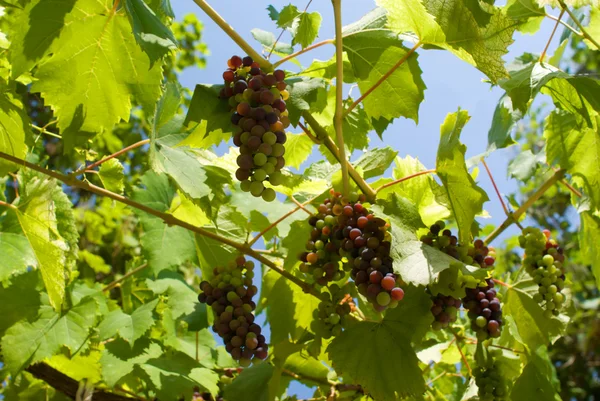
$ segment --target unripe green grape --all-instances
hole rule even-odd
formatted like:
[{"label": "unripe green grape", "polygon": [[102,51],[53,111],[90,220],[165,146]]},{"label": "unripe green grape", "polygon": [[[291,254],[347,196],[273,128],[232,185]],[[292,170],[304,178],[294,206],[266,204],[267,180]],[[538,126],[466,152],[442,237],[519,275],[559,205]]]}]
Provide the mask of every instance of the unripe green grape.
[{"label": "unripe green grape", "polygon": [[247,144],[249,137],[250,139],[251,134],[248,132],[243,132],[240,137],[242,144]]},{"label": "unripe green grape", "polygon": [[560,293],[555,293],[553,297],[553,302],[557,304],[557,305],[561,305],[565,300],[565,298],[564,294]]},{"label": "unripe green grape", "polygon": [[273,172],[269,177],[269,181],[272,185],[277,186],[282,184],[283,183],[284,177],[282,173],[280,172]]},{"label": "unripe green grape", "polygon": [[262,194],[263,200],[265,200],[267,202],[272,202],[276,197],[276,192],[271,188],[266,188]]},{"label": "unripe green grape", "polygon": [[377,303],[382,306],[388,306],[391,300],[391,297],[389,293],[384,291],[379,293],[376,298]]},{"label": "unripe green grape", "polygon": [[240,185],[241,190],[245,192],[249,192],[252,184],[250,180],[245,180],[241,182]]},{"label": "unripe green grape", "polygon": [[272,164],[268,163],[267,163],[261,168],[267,173],[265,174],[270,175],[274,173],[275,172],[275,168]]},{"label": "unripe green grape", "polygon": [[478,316],[475,322],[478,327],[482,328],[486,326],[488,322],[487,323],[487,319],[483,316]]},{"label": "unripe green grape", "polygon": [[264,189],[264,185],[261,183],[263,182],[255,181],[253,182],[252,182],[250,187],[250,191],[253,196],[257,197],[261,195]]},{"label": "unripe green grape", "polygon": [[267,163],[267,157],[265,154],[261,153],[258,153],[254,155],[253,160],[256,166],[262,166]]},{"label": "unripe green grape", "polygon": [[253,177],[255,181],[263,181],[266,179],[267,175],[266,171],[263,169],[258,169],[254,171]]},{"label": "unripe green grape", "polygon": [[533,295],[533,299],[536,303],[540,303],[543,302],[544,298],[542,294],[537,293]]},{"label": "unripe green grape", "polygon": [[545,310],[543,314],[546,319],[550,319],[554,316],[552,312],[552,310]]},{"label": "unripe green grape", "polygon": [[268,143],[266,144],[272,145],[276,144],[277,140],[277,137],[273,132],[269,131],[265,133],[262,138],[263,143]]},{"label": "unripe green grape", "polygon": [[553,262],[554,264],[554,259],[552,255],[545,255],[544,257],[543,255],[542,261],[543,265],[547,266],[548,267],[552,266]]},{"label": "unripe green grape", "polygon": [[272,156],[277,157],[283,156],[285,152],[285,146],[279,143],[275,143],[272,148]]}]

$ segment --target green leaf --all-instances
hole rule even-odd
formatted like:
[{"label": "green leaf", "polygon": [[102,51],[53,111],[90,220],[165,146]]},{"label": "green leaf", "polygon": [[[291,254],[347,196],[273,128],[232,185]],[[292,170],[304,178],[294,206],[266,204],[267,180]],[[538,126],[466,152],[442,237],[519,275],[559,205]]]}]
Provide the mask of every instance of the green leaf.
[{"label": "green leaf", "polygon": [[[155,274],[164,269],[175,267],[187,261],[196,261],[196,247],[193,234],[188,230],[177,226],[169,227],[162,219],[138,211],[144,231],[141,240],[144,252]],[[147,172],[142,178],[142,184],[144,188],[135,188],[133,199],[145,205],[162,212],[168,211],[176,191],[169,184],[167,176],[160,176],[152,172]]]},{"label": "green leaf", "polygon": [[[29,132],[29,119],[21,102],[10,92],[4,91],[0,97],[0,110],[3,110],[0,114],[0,152],[2,152],[21,159],[25,158],[27,149],[25,143],[26,133]],[[8,173],[18,169],[17,165],[2,159],[0,162],[0,177],[4,176]]]},{"label": "green leaf", "polygon": [[205,136],[223,136],[222,140],[227,140],[232,133],[231,114],[230,107],[226,99],[222,99],[218,96],[222,86],[218,85],[202,85],[198,84],[195,88],[184,123],[185,127],[193,127],[205,121],[206,125],[203,134]]},{"label": "green leaf", "polygon": [[99,173],[99,177],[103,184],[104,188],[112,192],[115,192],[120,194],[123,193],[124,187],[124,167],[118,160],[113,158],[104,163],[100,166]]},{"label": "green leaf", "polygon": [[553,387],[549,377],[542,370],[539,365],[543,365],[544,362],[538,355],[532,354],[533,359],[526,365],[521,374],[515,382],[511,392],[511,400],[516,401],[528,401],[533,399],[541,401],[555,401],[558,396],[557,392]]},{"label": "green leaf", "polygon": [[[597,6],[590,8],[589,23],[586,29],[588,35],[596,39],[597,42],[600,37],[600,11]],[[593,50],[598,50],[596,46],[587,38],[583,40],[589,48]]]},{"label": "green leaf", "polygon": [[584,257],[592,267],[592,271],[596,279],[597,286],[600,288],[600,250],[597,245],[600,243],[600,217],[596,216],[589,212],[584,212],[580,214],[581,226],[579,233],[580,246]]},{"label": "green leaf", "polygon": [[320,93],[324,95],[326,86],[326,80],[319,78],[297,78],[287,79],[286,82],[288,85],[287,89],[291,95],[286,103],[289,111],[289,117],[293,125],[297,124],[303,111],[307,111],[311,110],[311,104],[315,103]]},{"label": "green leaf", "polygon": [[136,341],[132,348],[125,340],[118,339],[105,345],[100,362],[102,367],[102,372],[103,380],[111,387],[115,385],[126,376],[131,373],[136,365],[142,364],[151,359],[160,357],[164,352],[160,345],[156,343],[150,343],[149,340],[143,337],[140,341]]},{"label": "green leaf", "polygon": [[111,266],[105,263],[104,259],[101,256],[93,254],[85,249],[79,252],[79,256],[80,260],[85,262],[90,268],[94,270],[95,273],[109,274],[111,271]]},{"label": "green leaf", "polygon": [[[77,0],[77,6],[64,16],[64,26],[58,39],[53,41],[45,53],[53,54],[41,63],[35,75],[37,79],[33,84],[32,91],[41,92],[46,104],[54,109],[67,150],[105,129],[110,129],[122,119],[128,121],[132,105],[130,98],[134,97],[145,110],[151,111],[161,92],[162,66],[158,62],[150,69],[150,59],[137,45],[131,31],[131,27],[123,10],[112,12],[112,2],[108,0]],[[43,13],[33,13],[30,25],[45,24],[49,16]]]},{"label": "green leaf", "polygon": [[12,276],[26,271],[29,266],[37,265],[37,260],[34,252],[27,238],[22,235],[6,232],[0,232],[0,254],[3,255],[3,261],[0,267],[0,281],[4,281]]},{"label": "green leaf", "polygon": [[278,41],[276,42],[275,35],[271,32],[265,31],[261,29],[255,28],[251,30],[252,36],[262,45],[266,51],[270,51],[275,44],[274,51],[287,55],[294,53],[293,52],[293,47],[289,44]]},{"label": "green leaf", "polygon": [[305,134],[295,134],[287,133],[287,140],[285,145],[286,149],[286,165],[299,169],[301,164],[306,160],[311,153],[313,145],[312,140]]},{"label": "green leaf", "polygon": [[422,2],[418,0],[377,0],[378,4],[386,8],[388,12],[388,26],[399,34],[411,32],[415,33],[422,44],[438,46],[450,51],[458,57],[474,66],[488,76],[493,83],[508,76],[502,57],[508,52],[508,48],[513,42],[513,34],[521,23],[505,15],[504,10],[487,4],[475,3],[465,0],[453,0],[449,2],[441,2],[434,0],[426,0]]},{"label": "green leaf", "polygon": [[386,17],[381,9],[376,9],[358,22],[344,28],[344,36],[343,45],[360,89],[363,94],[381,80],[399,60],[408,57],[407,61],[398,68],[372,93],[363,102],[365,111],[372,119],[384,118],[390,120],[401,116],[412,119],[417,123],[419,106],[424,98],[424,91],[426,87],[421,77],[422,72],[419,66],[416,54],[408,56],[408,49],[402,45],[402,41],[397,34],[386,28]]},{"label": "green leaf", "polygon": [[167,304],[171,310],[172,316],[175,320],[183,315],[188,315],[194,312],[197,302],[197,294],[184,280],[182,276],[176,273],[163,270],[156,280],[146,280],[146,284],[154,294],[158,295],[160,294],[168,296]]},{"label": "green leaf", "polygon": [[0,302],[3,306],[4,310],[0,322],[0,337],[4,336],[5,331],[20,320],[34,321],[37,315],[40,305],[40,293],[37,288],[39,280],[39,271],[31,271],[12,278],[10,286],[4,287],[0,287]]},{"label": "green leaf", "polygon": [[539,166],[545,163],[545,155],[541,152],[535,155],[529,150],[525,150],[518,154],[509,164],[507,171],[510,176],[524,182],[532,178]]},{"label": "green leaf", "polygon": [[[426,226],[430,226],[437,221],[448,217],[450,213],[448,209],[443,205],[437,202],[435,198],[435,193],[440,191],[441,187],[434,179],[432,175],[428,174],[412,178],[399,184],[393,185],[378,192],[377,197],[383,199],[387,198],[390,194],[394,193],[413,202],[417,206],[420,215]],[[425,170],[425,167],[418,159],[408,156],[404,159],[396,158],[395,167],[393,170],[393,178],[397,180]]]},{"label": "green leaf", "polygon": [[361,168],[363,172],[363,177],[366,179],[384,174],[394,160],[398,153],[398,152],[390,147],[383,148],[373,148],[363,154],[354,164],[355,168]]},{"label": "green leaf", "polygon": [[[521,288],[511,287],[508,290],[504,299],[504,306],[503,308],[505,315],[510,315],[514,322],[514,328],[511,324],[510,331],[521,342],[531,350],[535,350],[540,346],[550,343],[561,333],[563,326],[561,322],[555,318],[549,319],[544,316],[544,311],[538,303],[533,300],[532,296]],[[535,283],[532,287],[536,292],[538,287]]]},{"label": "green leaf", "polygon": [[335,370],[356,383],[360,383],[368,392],[370,396],[379,401],[395,400],[399,397],[415,396],[421,394],[425,391],[425,382],[418,364],[418,359],[411,346],[409,338],[405,334],[409,328],[404,326],[403,322],[384,321],[379,323],[361,321],[349,327],[332,341],[327,350]]},{"label": "green leaf", "polygon": [[276,19],[278,28],[291,28],[296,19],[302,14],[299,12],[297,7],[291,4],[288,5],[283,7],[280,13],[279,12]]},{"label": "green leaf", "polygon": [[143,305],[137,309],[130,315],[124,313],[121,309],[117,309],[109,313],[99,325],[98,329],[100,340],[106,340],[118,334],[122,338],[133,346],[133,343],[147,332],[155,323],[153,316],[153,311],[158,303],[158,299]]},{"label": "green leaf", "polygon": [[410,286],[405,289],[405,296],[396,308],[387,311],[383,320],[384,323],[394,324],[396,331],[412,341],[414,343],[420,343],[430,329],[431,324],[433,320],[433,315],[429,312],[432,305],[430,297],[421,287]]},{"label": "green leaf", "polygon": [[30,364],[40,361],[55,354],[64,348],[74,352],[80,350],[88,340],[90,330],[95,320],[97,305],[95,300],[91,298],[86,298],[63,314],[56,313],[49,305],[45,304],[40,308],[37,320],[30,323],[26,320],[22,320],[7,330],[1,342],[5,364],[8,370],[15,375]]},{"label": "green leaf", "polygon": [[459,229],[459,243],[471,243],[471,228],[476,216],[483,210],[483,203],[489,200],[485,191],[478,187],[466,167],[465,160],[466,146],[460,143],[460,134],[469,117],[467,111],[458,111],[447,116],[441,127],[441,137],[437,155],[436,170],[443,184]]},{"label": "green leaf", "polygon": [[274,367],[268,363],[262,363],[243,370],[241,374],[229,385],[225,387],[223,397],[229,401],[270,401],[271,399],[269,392],[269,383],[274,373]]},{"label": "green leaf", "polygon": [[595,116],[595,127],[589,127],[572,114],[555,109],[547,118],[545,122],[544,133],[547,142],[546,151],[546,156],[549,163],[559,165],[572,175],[577,182],[582,184],[595,207],[600,208],[600,135],[597,130],[600,125],[600,117]]},{"label": "green leaf", "polygon": [[494,112],[491,129],[488,132],[488,150],[501,149],[517,143],[512,139],[511,134],[516,123],[518,121],[522,118],[522,113],[518,110],[514,110],[513,107],[512,102],[509,96],[503,95],[499,101]]},{"label": "green leaf", "polygon": [[149,56],[152,64],[160,59],[171,50],[177,50],[177,42],[170,29],[166,27],[147,4],[142,0],[125,0],[125,8],[128,14],[136,41]]},{"label": "green leaf", "polygon": [[269,18],[271,18],[271,20],[277,22],[279,18],[280,14],[277,10],[273,5],[270,5],[266,8],[269,13]]},{"label": "green leaf", "polygon": [[321,27],[322,18],[319,12],[303,12],[299,17],[295,19],[294,27],[295,35],[294,33],[292,44],[300,44],[304,48],[308,47],[318,36],[320,25]]}]

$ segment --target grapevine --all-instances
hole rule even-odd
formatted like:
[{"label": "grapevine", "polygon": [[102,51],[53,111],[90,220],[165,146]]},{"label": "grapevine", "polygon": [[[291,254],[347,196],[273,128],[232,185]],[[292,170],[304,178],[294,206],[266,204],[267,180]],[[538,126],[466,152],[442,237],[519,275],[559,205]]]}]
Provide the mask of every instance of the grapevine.
[{"label": "grapevine", "polygon": [[225,85],[219,95],[227,99],[232,109],[231,121],[236,127],[234,132],[233,143],[241,150],[237,160],[238,168],[235,174],[241,185],[242,190],[270,202],[274,200],[276,195],[272,188],[265,188],[263,182],[267,181],[274,186],[281,185],[283,178],[281,171],[285,164],[284,160],[286,137],[285,130],[290,124],[285,101],[290,95],[286,89],[285,74],[281,69],[269,74],[262,71],[259,64],[250,57],[233,56],[228,61],[228,68],[223,74]]},{"label": "grapevine", "polygon": [[247,261],[242,255],[226,266],[213,269],[214,278],[209,281],[204,281],[199,285],[202,291],[198,298],[200,302],[210,305],[215,316],[215,320],[212,329],[222,337],[226,345],[227,350],[235,360],[239,361],[242,366],[249,366],[253,358],[258,359],[266,359],[268,350],[265,337],[261,333],[261,327],[254,322],[255,318],[252,312],[256,309],[256,305],[252,298],[259,290],[251,283],[254,276],[254,262]]},{"label": "grapevine", "polygon": [[561,306],[564,304],[565,296],[561,291],[565,288],[565,277],[564,266],[565,258],[563,254],[563,250],[555,240],[551,238],[551,234],[549,230],[543,230],[533,227],[528,227],[523,230],[523,235],[519,237],[519,242],[522,248],[526,250],[523,259],[523,264],[527,273],[532,277],[534,282],[539,285],[538,292],[533,298],[537,302],[544,305],[546,318],[559,315]]}]

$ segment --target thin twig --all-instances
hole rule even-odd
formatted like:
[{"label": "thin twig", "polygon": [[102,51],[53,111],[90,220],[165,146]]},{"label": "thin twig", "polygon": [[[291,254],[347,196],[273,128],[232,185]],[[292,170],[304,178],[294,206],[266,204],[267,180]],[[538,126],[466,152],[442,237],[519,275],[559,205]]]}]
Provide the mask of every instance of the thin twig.
[{"label": "thin twig", "polygon": [[320,145],[321,143],[322,142],[318,140],[318,138],[313,135],[310,131],[302,122],[298,122],[298,125],[304,132],[313,142],[314,143]]},{"label": "thin twig", "polygon": [[195,340],[195,358],[198,363],[199,361],[199,331],[196,331]]},{"label": "thin twig", "polygon": [[502,281],[496,279],[492,279],[494,282],[495,283],[508,288],[512,288],[512,285],[510,285]]},{"label": "thin twig", "polygon": [[[302,209],[316,199],[319,196],[312,198],[302,204],[300,204],[295,208],[286,213],[255,236],[248,244],[250,246],[254,245],[262,236],[270,230],[277,226],[280,222],[284,220],[299,210]],[[290,197],[293,201],[298,202],[293,196]],[[307,212],[312,215],[308,210]]]},{"label": "thin twig", "polygon": [[350,190],[348,168],[348,164],[343,134],[343,120],[344,116],[343,103],[344,99],[343,94],[343,75],[344,71],[343,64],[343,48],[342,25],[342,19],[341,0],[332,0],[335,20],[336,72],[336,103],[334,121],[336,136],[336,144],[339,150],[340,158],[340,162],[342,173],[343,194],[348,197]]},{"label": "thin twig", "polygon": [[563,8],[560,13],[557,20],[555,25],[548,40],[544,49],[540,56],[539,60],[540,64],[544,59],[548,49],[560,23],[561,19],[564,14],[565,10]]},{"label": "thin twig", "polygon": [[565,3],[564,0],[558,0],[559,3],[562,9],[567,12],[575,24],[577,25],[580,30],[583,37],[587,39],[599,50],[600,50],[600,45],[587,31],[583,26],[579,20],[568,7]]},{"label": "thin twig", "polygon": [[549,14],[545,14],[544,16],[555,21],[557,21],[575,34],[581,37],[583,37],[583,34],[562,20],[558,18],[555,16]]},{"label": "thin twig", "polygon": [[148,267],[148,263],[144,263],[138,267],[128,272],[120,278],[114,281],[103,288],[102,291],[105,292],[109,291],[116,287],[116,286],[130,277],[143,270]]},{"label": "thin twig", "polygon": [[560,170],[554,173],[522,206],[520,207],[514,212],[509,215],[505,221],[490,234],[484,241],[484,243],[489,244],[513,223],[517,221],[538,199],[542,197],[547,190],[563,178],[566,170]]},{"label": "thin twig", "polygon": [[34,124],[30,124],[31,127],[41,133],[44,134],[60,139],[62,139],[62,136],[51,132],[46,130],[46,126],[44,127],[40,127]]},{"label": "thin twig", "polygon": [[310,216],[313,216],[313,213],[305,207],[308,204],[312,203],[318,196],[315,197],[306,202],[310,202],[308,203],[305,202],[305,204],[301,203],[300,203],[293,195],[289,197],[292,201],[294,203],[301,209],[305,212]]},{"label": "thin twig", "polygon": [[2,201],[0,201],[0,206],[1,206],[15,210],[19,209],[16,206],[6,202]]},{"label": "thin twig", "polygon": [[467,368],[469,376],[472,376],[472,371],[468,362],[460,346],[459,341],[460,340],[458,336],[455,332],[451,330],[456,340],[456,346],[459,352],[464,363]]},{"label": "thin twig", "polygon": [[581,192],[576,189],[564,179],[563,179],[559,181],[561,182],[560,183],[564,185],[574,194],[578,197],[582,197],[583,196]]},{"label": "thin twig", "polygon": [[498,188],[491,172],[484,158],[481,158],[481,161],[484,166],[487,173],[491,181],[495,191],[504,211],[507,216],[511,214],[510,213],[504,201]]},{"label": "thin twig", "polygon": [[273,67],[276,68],[282,64],[300,55],[315,49],[322,46],[329,44],[333,44],[335,43],[335,39],[328,39],[320,42],[318,42],[298,51],[291,54],[285,57],[284,57],[273,64]]},{"label": "thin twig", "polygon": [[150,143],[150,139],[146,139],[135,143],[112,154],[106,157],[87,166],[85,166],[74,172],[73,175],[76,176],[93,169],[110,160],[134,149]]},{"label": "thin twig", "polygon": [[159,218],[169,225],[174,225],[179,226],[205,237],[218,241],[254,258],[289,280],[303,289],[303,291],[319,297],[318,293],[312,286],[276,264],[262,255],[256,252],[246,244],[242,244],[208,230],[193,225],[177,218],[171,214],[162,212],[123,196],[94,185],[88,182],[83,181],[76,179],[73,175],[68,176],[58,172],[47,169],[5,153],[0,151],[0,158],[10,161],[18,165],[23,166],[56,179],[70,186],[80,188],[98,195],[107,197],[114,200]]},{"label": "thin twig", "polygon": [[349,114],[352,110],[356,107],[370,94],[391,76],[403,63],[407,61],[410,56],[423,44],[420,40],[387,72],[370,88],[363,94],[345,111],[345,115]]},{"label": "thin twig", "polygon": [[233,28],[233,27],[226,22],[205,0],[193,0],[217,25],[248,55],[264,69],[270,72],[273,68],[271,63],[249,45]]},{"label": "thin twig", "polygon": [[400,183],[425,174],[431,174],[436,173],[436,169],[429,169],[431,170],[426,170],[415,173],[394,181],[388,183],[381,186],[374,191],[378,193],[382,190],[389,187]]}]

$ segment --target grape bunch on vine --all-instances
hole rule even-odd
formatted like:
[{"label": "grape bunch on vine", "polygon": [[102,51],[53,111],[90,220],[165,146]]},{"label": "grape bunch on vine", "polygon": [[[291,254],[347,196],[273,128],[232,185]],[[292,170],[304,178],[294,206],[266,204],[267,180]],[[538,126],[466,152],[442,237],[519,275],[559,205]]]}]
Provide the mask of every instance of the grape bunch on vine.
[{"label": "grape bunch on vine", "polygon": [[252,6],[205,0],[2,0],[0,6],[0,304],[0,400],[188,401],[549,400],[589,401],[598,395],[600,274],[600,88],[598,73],[600,9],[596,0],[537,2],[390,0],[313,2]]}]

